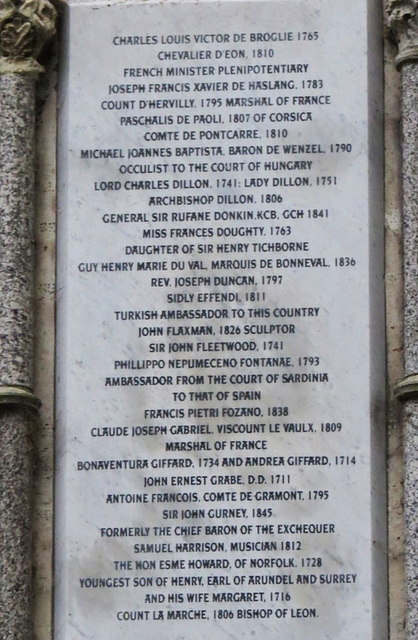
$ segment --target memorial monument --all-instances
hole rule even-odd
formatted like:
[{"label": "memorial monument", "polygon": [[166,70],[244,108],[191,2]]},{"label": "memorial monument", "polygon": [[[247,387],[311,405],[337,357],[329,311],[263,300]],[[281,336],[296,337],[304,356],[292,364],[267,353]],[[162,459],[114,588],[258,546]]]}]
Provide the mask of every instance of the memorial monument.
[{"label": "memorial monument", "polygon": [[[1,630],[4,638],[155,638],[264,637],[410,640],[416,636],[415,569],[415,250],[415,3],[389,3],[387,33],[397,34],[404,98],[403,189],[405,234],[405,377],[400,370],[397,215],[396,128],[389,117],[396,97],[391,45],[387,44],[386,99],[383,95],[381,6],[376,2],[258,2],[116,4],[74,3],[62,6],[59,63],[45,74],[37,120],[37,200],[33,188],[36,59],[54,32],[55,9],[48,3],[9,3],[1,8],[1,122],[2,335],[2,544]],[[402,560],[394,557],[403,540],[397,501],[402,471],[397,461],[401,420],[405,426],[405,484],[408,615],[405,629]],[[54,359],[54,208],[55,76],[58,80],[56,355]],[[386,274],[389,399],[385,406],[385,365],[383,148],[386,135]],[[385,493],[385,425],[389,425],[389,484]],[[55,403],[56,471],[52,477],[52,412]],[[33,208],[37,243],[35,273],[32,266]],[[387,503],[389,507],[389,579],[386,571]],[[31,610],[31,562],[35,562],[34,614]],[[55,483],[52,550],[51,481]],[[37,461],[33,504],[31,459]],[[37,324],[32,328],[34,278]],[[33,333],[35,338],[34,379],[31,370]],[[55,361],[56,393],[50,392]],[[52,589],[52,552],[56,573]]]},{"label": "memorial monument", "polygon": [[[383,472],[383,292],[381,67],[376,38],[378,24],[367,22],[367,7],[362,1],[350,7],[352,25],[342,2],[317,5],[258,2],[241,4],[238,21],[236,4],[162,5],[105,7],[69,5],[65,22],[60,81],[57,366],[56,638],[73,638],[80,634],[127,637],[165,637],[172,632],[188,638],[223,635],[276,637],[278,628],[288,638],[382,638],[385,634],[384,496],[376,481]],[[98,54],[85,58],[92,45]]]}]

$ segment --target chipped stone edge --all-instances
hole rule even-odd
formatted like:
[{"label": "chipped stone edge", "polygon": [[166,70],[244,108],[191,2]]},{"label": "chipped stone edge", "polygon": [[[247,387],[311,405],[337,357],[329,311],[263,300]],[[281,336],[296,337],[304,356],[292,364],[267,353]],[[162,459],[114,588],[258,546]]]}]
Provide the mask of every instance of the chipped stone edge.
[{"label": "chipped stone edge", "polygon": [[32,77],[35,79],[44,71],[44,67],[35,60],[33,59],[24,60],[12,59],[0,57],[0,75],[11,75],[9,74],[26,75]]}]

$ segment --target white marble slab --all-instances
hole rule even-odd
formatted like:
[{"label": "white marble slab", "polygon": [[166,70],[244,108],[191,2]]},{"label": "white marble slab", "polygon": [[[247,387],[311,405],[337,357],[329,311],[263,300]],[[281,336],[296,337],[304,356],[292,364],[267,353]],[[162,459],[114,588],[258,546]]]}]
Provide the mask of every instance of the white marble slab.
[{"label": "white marble slab", "polygon": [[379,4],[357,0],[124,5],[70,5],[66,11],[60,87],[57,404],[56,569],[56,639],[213,639],[261,637],[265,640],[383,640],[386,636],[384,536],[382,227],[381,132],[381,54],[375,37]]}]

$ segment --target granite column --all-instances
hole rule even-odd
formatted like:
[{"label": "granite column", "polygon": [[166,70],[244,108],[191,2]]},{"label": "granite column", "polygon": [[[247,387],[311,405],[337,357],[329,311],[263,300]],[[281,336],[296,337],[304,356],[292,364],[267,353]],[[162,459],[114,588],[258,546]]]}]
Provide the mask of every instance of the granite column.
[{"label": "granite column", "polygon": [[399,47],[396,63],[402,77],[402,178],[403,200],[402,204],[404,269],[404,358],[405,378],[398,386],[395,393],[404,403],[403,417],[404,425],[405,493],[406,546],[407,600],[407,639],[412,640],[418,637],[418,591],[417,587],[418,571],[418,0],[391,0],[388,4],[388,13],[389,23]]},{"label": "granite column", "polygon": [[41,402],[32,393],[32,368],[33,250],[35,85],[37,74],[43,69],[36,60],[44,44],[54,34],[56,11],[47,0],[6,0],[0,4],[0,288],[1,294],[0,317],[0,632],[3,640],[22,640],[32,638],[31,586],[32,580],[31,536],[32,434],[36,424],[35,413]]}]

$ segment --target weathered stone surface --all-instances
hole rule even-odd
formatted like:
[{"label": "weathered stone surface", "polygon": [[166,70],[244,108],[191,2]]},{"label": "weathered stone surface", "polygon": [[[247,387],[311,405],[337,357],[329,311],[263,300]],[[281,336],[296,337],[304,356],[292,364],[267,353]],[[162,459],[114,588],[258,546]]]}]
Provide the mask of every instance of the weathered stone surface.
[{"label": "weathered stone surface", "polygon": [[417,637],[418,627],[418,592],[416,586],[416,578],[418,570],[417,555],[417,543],[418,465],[418,403],[417,399],[418,381],[418,262],[417,249],[418,227],[418,159],[417,155],[418,133],[418,113],[417,109],[418,89],[418,2],[414,0],[394,0],[387,3],[389,25],[398,44],[399,52],[396,62],[401,72],[402,94],[402,200],[404,284],[404,369],[405,377],[396,390],[397,395],[406,401],[403,411],[404,439],[405,481],[406,564],[407,582],[407,614],[406,637],[411,640]]},{"label": "weathered stone surface", "polygon": [[0,311],[0,384],[22,386],[31,389],[32,383],[33,248],[33,219],[34,173],[33,159],[34,145],[34,82],[32,78],[19,75],[0,75],[0,243],[1,260],[0,277],[2,300]]},{"label": "weathered stone surface", "polygon": [[[402,137],[403,175],[403,236],[404,258],[404,354],[405,376],[412,376],[418,372],[418,254],[417,250],[418,228],[418,115],[417,107],[418,102],[418,62],[406,60],[402,66]],[[418,516],[418,400],[408,399],[404,411],[405,434],[404,438],[405,454],[405,494],[407,590],[408,598],[407,637],[412,640],[418,636],[418,592],[416,585],[418,570],[418,538],[417,534]]]},{"label": "weathered stone surface", "polygon": [[54,455],[54,359],[55,275],[55,218],[56,212],[55,189],[55,161],[56,95],[54,89],[56,82],[56,74],[52,72],[47,77],[41,76],[47,87],[47,98],[42,104],[42,109],[37,120],[35,154],[36,175],[35,186],[35,289],[34,360],[34,394],[42,399],[34,440],[36,455],[36,462],[33,487],[34,498],[33,511],[33,538],[34,596],[33,609],[34,639],[41,640],[52,638],[53,546],[53,477]]},{"label": "weathered stone surface", "polygon": [[409,376],[418,372],[418,254],[417,250],[418,218],[418,118],[417,106],[418,94],[418,64],[411,62],[405,62],[402,67],[402,137],[403,159],[403,222],[404,244],[404,334],[404,351],[405,375]]},{"label": "weathered stone surface", "polygon": [[0,7],[0,73],[14,73],[36,75],[42,70],[42,66],[36,61],[44,45],[52,36],[55,32],[56,9],[49,0],[2,0]]},{"label": "weathered stone surface", "polygon": [[418,28],[417,11],[418,5],[417,0],[389,0],[387,7],[388,15],[388,22],[399,48],[399,53],[396,59],[396,63],[398,67],[406,60],[414,59],[418,61]]},{"label": "weathered stone surface", "polygon": [[31,437],[34,417],[30,410],[17,407],[0,407],[0,489],[1,493],[0,506],[0,626],[2,640],[27,640],[31,639],[32,621],[32,609],[31,604],[32,582],[31,528],[32,514],[31,488],[32,470],[32,450]]},{"label": "weathered stone surface", "polygon": [[29,640],[32,636],[32,523],[32,438],[35,422],[34,414],[27,407],[38,408],[39,402],[32,392],[33,306],[33,276],[34,158],[35,90],[34,78],[42,68],[36,61],[44,43],[53,34],[56,11],[49,2],[29,2],[3,2],[0,7],[0,286],[2,297],[0,311],[0,598],[0,629],[3,640]]}]

